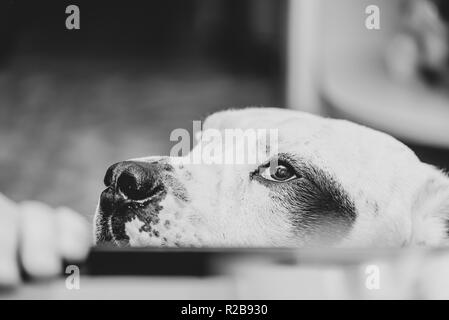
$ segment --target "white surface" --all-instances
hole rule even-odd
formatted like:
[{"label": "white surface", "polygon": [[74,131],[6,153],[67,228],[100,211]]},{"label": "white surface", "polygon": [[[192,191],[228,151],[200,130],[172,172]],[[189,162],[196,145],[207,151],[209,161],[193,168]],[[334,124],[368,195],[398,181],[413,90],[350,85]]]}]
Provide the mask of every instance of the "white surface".
[{"label": "white surface", "polygon": [[[258,259],[242,259],[234,262],[226,268],[228,275],[208,277],[150,277],[146,276],[134,277],[105,277],[80,276],[80,290],[67,290],[64,278],[48,281],[43,281],[27,284],[9,292],[0,290],[0,299],[182,299],[203,299],[207,300],[224,299],[389,299],[449,299],[449,249],[420,249],[385,250],[331,251],[301,252],[298,258],[299,264],[276,264]],[[367,287],[367,282],[372,276],[372,265],[378,269],[378,288]]]},{"label": "white surface", "polygon": [[236,299],[233,280],[226,277],[199,278],[189,277],[91,277],[85,276],[81,278],[79,290],[67,290],[64,279],[59,279],[46,282],[25,285],[7,294],[0,295],[0,299],[99,299],[103,300],[116,299],[122,300],[133,299]]}]

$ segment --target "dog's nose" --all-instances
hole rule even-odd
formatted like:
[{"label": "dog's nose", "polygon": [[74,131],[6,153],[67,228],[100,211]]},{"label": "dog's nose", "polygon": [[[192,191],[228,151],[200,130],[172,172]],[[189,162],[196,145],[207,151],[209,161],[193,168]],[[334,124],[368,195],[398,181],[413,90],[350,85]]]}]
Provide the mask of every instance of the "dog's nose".
[{"label": "dog's nose", "polygon": [[107,171],[104,180],[105,185],[108,187],[113,187],[116,191],[120,191],[126,198],[133,200],[142,200],[150,197],[156,192],[157,176],[157,170],[156,166],[150,163],[127,161],[121,162],[112,165]]}]

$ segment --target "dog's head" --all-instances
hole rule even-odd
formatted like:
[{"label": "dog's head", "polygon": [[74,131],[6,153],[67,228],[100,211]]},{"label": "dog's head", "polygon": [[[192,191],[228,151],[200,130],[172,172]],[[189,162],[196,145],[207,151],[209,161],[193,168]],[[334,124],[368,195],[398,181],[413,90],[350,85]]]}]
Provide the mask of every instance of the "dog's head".
[{"label": "dog's head", "polygon": [[[293,247],[315,245],[350,246],[401,246],[414,243],[439,244],[446,239],[446,222],[449,216],[449,179],[436,169],[421,162],[410,149],[390,136],[346,121],[327,119],[290,110],[250,108],[216,113],[206,119],[202,130],[209,133],[203,136],[189,155],[182,157],[150,157],[121,162],[109,168],[105,177],[106,189],[102,192],[95,218],[96,243],[108,242],[120,246],[261,246],[282,246]],[[252,134],[248,130],[275,132],[276,140],[255,134],[256,142],[253,146],[246,139]],[[232,144],[224,143],[227,129],[239,129],[243,137],[234,136]],[[242,151],[247,153],[243,160],[235,161]],[[217,156],[213,162],[205,154]],[[248,160],[256,154],[256,161]],[[235,146],[245,146],[242,150]]]}]

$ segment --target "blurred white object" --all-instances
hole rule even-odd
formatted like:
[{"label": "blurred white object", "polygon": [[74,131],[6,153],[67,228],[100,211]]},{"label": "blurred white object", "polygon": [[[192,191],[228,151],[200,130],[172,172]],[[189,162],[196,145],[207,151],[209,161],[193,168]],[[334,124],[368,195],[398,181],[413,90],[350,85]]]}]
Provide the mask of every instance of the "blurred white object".
[{"label": "blurred white object", "polygon": [[386,56],[385,57],[388,69],[394,78],[400,81],[406,82],[413,81],[418,75],[416,67],[419,63],[419,49],[417,44],[412,37],[405,35],[398,35],[387,48]]},{"label": "blurred white object", "polygon": [[[438,80],[446,78],[448,73],[449,45],[448,30],[441,18],[437,7],[434,2],[427,0],[411,0],[403,3],[404,10],[398,15],[399,24],[395,33],[392,37],[391,44],[386,54],[388,68],[393,75],[404,81],[412,79],[416,79],[420,77],[419,70],[434,73]],[[414,72],[408,72],[408,79],[402,74],[405,69],[403,64],[407,64],[407,69],[413,69]]]},{"label": "blurred white object", "polygon": [[420,298],[431,299],[449,299],[449,252],[446,250],[437,253],[432,257],[424,262],[422,267],[419,271],[418,275],[417,288]]},{"label": "blurred white object", "polygon": [[[324,103],[323,110],[337,117],[347,118],[393,135],[408,142],[428,146],[449,148],[449,98],[446,92],[425,86],[415,75],[417,71],[414,65],[422,59],[417,44],[410,39],[411,34],[404,34],[393,41],[394,37],[403,28],[400,17],[403,13],[401,9],[402,1],[379,1],[340,0],[322,2],[321,21],[323,58],[319,60],[320,68],[318,94]],[[368,30],[363,27],[364,9],[367,4],[379,5],[381,30]],[[438,54],[431,54],[437,59]],[[390,55],[386,53],[388,47]]]}]

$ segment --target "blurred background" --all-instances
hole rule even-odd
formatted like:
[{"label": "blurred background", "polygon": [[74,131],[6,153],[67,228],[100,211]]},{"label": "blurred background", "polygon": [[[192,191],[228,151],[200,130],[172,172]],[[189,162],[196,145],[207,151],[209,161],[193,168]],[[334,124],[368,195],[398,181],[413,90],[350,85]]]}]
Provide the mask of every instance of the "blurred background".
[{"label": "blurred background", "polygon": [[[3,0],[0,9],[0,191],[17,201],[28,199],[40,200],[55,206],[69,206],[89,217],[93,215],[105,171],[110,164],[129,158],[147,155],[167,155],[173,143],[169,141],[170,132],[178,127],[192,130],[192,120],[201,120],[210,113],[224,108],[252,106],[286,107],[353,120],[393,134],[413,148],[424,161],[449,169],[449,112],[448,3],[442,0],[219,0],[85,1],[43,1]],[[380,8],[380,31],[365,28],[366,6],[374,4]],[[65,9],[71,3],[80,7],[80,30],[67,30]]]},{"label": "blurred background", "polygon": [[[149,155],[168,155],[173,143],[169,141],[171,131],[177,128],[192,130],[192,120],[201,120],[210,113],[227,107],[242,107],[251,105],[284,106],[283,84],[285,1],[257,0],[199,0],[111,1],[2,1],[0,12],[1,33],[0,88],[0,191],[15,200],[34,199],[54,205],[67,205],[89,216],[93,215],[105,172],[109,165],[125,159]],[[67,30],[65,25],[67,5],[76,3],[80,9],[80,30]]]}]

